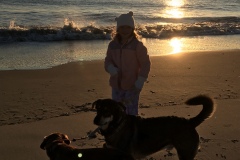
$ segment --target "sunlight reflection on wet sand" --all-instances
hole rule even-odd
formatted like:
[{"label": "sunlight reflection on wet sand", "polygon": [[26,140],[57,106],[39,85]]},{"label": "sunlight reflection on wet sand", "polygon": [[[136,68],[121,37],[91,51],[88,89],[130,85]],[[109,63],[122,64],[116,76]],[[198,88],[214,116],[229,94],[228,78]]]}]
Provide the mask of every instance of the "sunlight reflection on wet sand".
[{"label": "sunlight reflection on wet sand", "polygon": [[142,40],[148,49],[149,54],[152,56],[157,56],[161,55],[174,54],[183,52],[204,51],[228,50],[231,49],[240,49],[239,45],[240,37],[240,36],[235,35],[237,36],[220,36],[194,37],[187,37],[181,38],[177,37],[170,39],[144,39]]}]

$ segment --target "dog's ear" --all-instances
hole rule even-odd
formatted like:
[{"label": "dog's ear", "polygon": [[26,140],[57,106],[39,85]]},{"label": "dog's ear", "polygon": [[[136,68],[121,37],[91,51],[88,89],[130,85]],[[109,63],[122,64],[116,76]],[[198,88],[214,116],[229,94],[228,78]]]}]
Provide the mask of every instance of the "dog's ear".
[{"label": "dog's ear", "polygon": [[121,102],[117,102],[117,103],[121,108],[123,111],[124,113],[126,110],[126,109],[125,105]]},{"label": "dog's ear", "polygon": [[100,99],[96,100],[96,101],[92,103],[92,107],[94,110],[94,108],[98,109],[99,103],[101,103],[101,101],[103,100]]}]

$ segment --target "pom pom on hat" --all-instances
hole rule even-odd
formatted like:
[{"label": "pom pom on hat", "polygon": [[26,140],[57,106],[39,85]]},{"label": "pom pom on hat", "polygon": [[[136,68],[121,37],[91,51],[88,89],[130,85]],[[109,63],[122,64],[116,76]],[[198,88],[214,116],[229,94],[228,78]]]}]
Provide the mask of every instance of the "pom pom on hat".
[{"label": "pom pom on hat", "polygon": [[135,23],[134,21],[133,14],[133,13],[131,10],[130,12],[126,14],[122,14],[118,17],[115,18],[115,19],[117,22],[117,29],[121,26],[127,25],[128,26],[132,27],[134,30],[135,26],[134,22]]}]

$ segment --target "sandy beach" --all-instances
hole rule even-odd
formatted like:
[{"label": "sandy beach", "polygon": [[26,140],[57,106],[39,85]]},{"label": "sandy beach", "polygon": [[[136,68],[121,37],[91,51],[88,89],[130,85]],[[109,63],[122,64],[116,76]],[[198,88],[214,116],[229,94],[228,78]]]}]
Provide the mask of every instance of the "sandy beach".
[{"label": "sandy beach", "polygon": [[[80,137],[84,136],[91,130],[97,128],[93,124],[93,120],[95,113],[91,108],[91,103],[100,98],[110,98],[111,90],[108,84],[108,75],[103,68],[103,60],[98,61],[80,62],[74,62],[55,67],[49,69],[37,70],[22,70],[0,71],[0,131],[2,139],[0,145],[1,152],[0,157],[1,160],[41,160],[48,159],[45,151],[41,150],[39,146],[45,136],[53,132],[61,132],[67,134],[71,138]],[[239,123],[240,119],[239,113],[240,95],[240,50],[186,53],[164,56],[151,56],[152,65],[148,80],[146,83],[140,96],[140,116],[147,117],[174,115],[188,118],[196,115],[201,110],[201,106],[193,107],[186,106],[184,103],[188,98],[201,94],[207,94],[214,98],[217,108],[215,113],[212,118],[207,120],[197,128],[200,135],[201,144],[201,148],[195,160],[219,160],[223,159],[234,160],[240,160],[240,127]],[[99,134],[96,139],[78,141],[71,144],[80,148],[101,147],[104,142],[102,137]],[[175,149],[169,155],[166,151],[162,151],[148,157],[145,159],[168,160],[178,160]]]}]

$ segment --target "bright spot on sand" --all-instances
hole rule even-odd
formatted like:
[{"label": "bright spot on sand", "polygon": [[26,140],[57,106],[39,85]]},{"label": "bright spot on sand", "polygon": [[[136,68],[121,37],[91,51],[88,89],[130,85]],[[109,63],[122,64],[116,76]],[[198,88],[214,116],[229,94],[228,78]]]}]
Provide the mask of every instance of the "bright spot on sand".
[{"label": "bright spot on sand", "polygon": [[169,43],[170,43],[170,45],[172,48],[172,52],[173,54],[181,52],[182,48],[182,44],[181,39],[177,38],[172,38]]},{"label": "bright spot on sand", "polygon": [[79,153],[78,156],[78,158],[81,158],[83,156],[82,153]]}]

